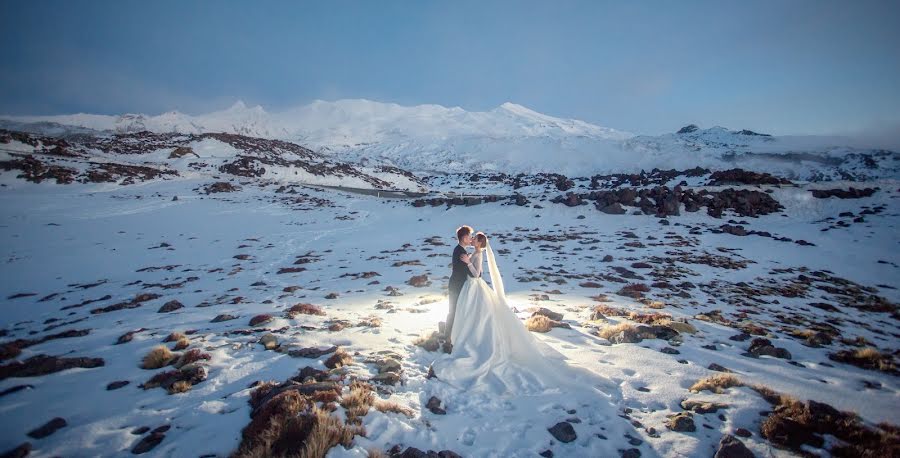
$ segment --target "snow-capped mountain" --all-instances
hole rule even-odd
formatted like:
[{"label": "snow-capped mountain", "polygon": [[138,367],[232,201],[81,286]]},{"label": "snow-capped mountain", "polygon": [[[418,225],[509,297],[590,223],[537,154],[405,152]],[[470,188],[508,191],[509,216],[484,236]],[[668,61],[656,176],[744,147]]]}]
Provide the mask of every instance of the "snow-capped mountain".
[{"label": "snow-capped mountain", "polygon": [[703,129],[690,125],[673,134],[635,136],[629,133],[576,120],[551,117],[512,103],[505,103],[489,111],[475,112],[435,105],[402,106],[397,104],[357,99],[328,102],[321,101],[271,114],[259,106],[249,107],[240,101],[225,110],[195,116],[173,111],[158,115],[130,114],[115,116],[87,114],[5,117],[18,130],[60,134],[68,126],[120,133],[150,132],[195,134],[226,133],[293,142],[344,161],[352,161],[367,165],[389,165],[420,172],[552,172],[583,176],[595,173],[636,172],[642,169],[707,167],[714,170],[741,166],[800,180],[845,179],[896,177],[900,167],[896,152],[853,148],[848,138],[817,136],[772,136],[745,130],[731,130],[721,127]]}]

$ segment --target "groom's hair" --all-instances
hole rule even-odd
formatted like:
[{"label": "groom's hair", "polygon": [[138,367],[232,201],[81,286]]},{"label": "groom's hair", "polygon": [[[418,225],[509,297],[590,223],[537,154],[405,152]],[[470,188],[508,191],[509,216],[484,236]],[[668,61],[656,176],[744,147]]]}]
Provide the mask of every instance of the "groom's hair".
[{"label": "groom's hair", "polygon": [[456,230],[456,232],[457,238],[460,242],[464,236],[472,234],[473,230],[470,226],[466,225],[463,225]]}]

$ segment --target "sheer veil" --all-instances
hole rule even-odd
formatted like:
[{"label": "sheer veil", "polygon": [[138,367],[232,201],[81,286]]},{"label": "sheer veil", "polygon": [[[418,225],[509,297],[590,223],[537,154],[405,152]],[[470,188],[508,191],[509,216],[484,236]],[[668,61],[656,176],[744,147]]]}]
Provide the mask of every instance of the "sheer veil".
[{"label": "sheer veil", "polygon": [[509,305],[506,298],[504,284],[496,262],[494,254],[488,239],[486,245],[486,250],[490,276],[492,286],[499,303],[509,309]]}]

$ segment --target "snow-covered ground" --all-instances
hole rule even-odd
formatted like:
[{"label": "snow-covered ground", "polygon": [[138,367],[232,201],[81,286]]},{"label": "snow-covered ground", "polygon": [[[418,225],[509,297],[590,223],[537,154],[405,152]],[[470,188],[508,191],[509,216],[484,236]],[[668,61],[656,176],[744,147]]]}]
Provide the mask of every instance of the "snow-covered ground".
[{"label": "snow-covered ground", "polygon": [[[654,216],[606,215],[589,206],[569,207],[539,200],[525,206],[496,203],[468,206],[414,208],[408,201],[297,187],[298,194],[274,193],[280,183],[252,179],[240,191],[205,195],[195,190],[213,181],[208,175],[189,175],[128,185],[31,183],[15,178],[17,171],[0,173],[0,296],[5,299],[2,342],[40,337],[72,329],[89,331],[86,335],[52,340],[25,347],[17,361],[36,355],[103,358],[104,366],[0,380],[0,451],[31,441],[34,456],[103,456],[127,454],[145,435],[136,428],[170,425],[161,443],[150,452],[156,456],[226,456],[235,450],[250,416],[249,385],[258,380],[284,381],[306,366],[323,369],[322,358],[302,358],[267,350],[257,341],[267,328],[285,348],[343,346],[355,361],[341,370],[366,379],[378,372],[364,360],[380,351],[394,352],[402,362],[401,383],[381,386],[378,395],[412,409],[412,415],[371,411],[362,419],[368,435],[356,437],[353,449],[333,448],[328,456],[366,456],[369,449],[387,450],[398,444],[426,450],[452,450],[464,456],[532,456],[550,449],[555,456],[614,456],[633,447],[643,456],[712,456],[722,435],[746,428],[752,436],[740,439],[758,456],[789,456],[760,436],[761,413],[772,407],[748,387],[729,388],[722,394],[688,392],[694,381],[716,373],[707,368],[714,362],[731,370],[747,384],[758,383],[803,400],[815,400],[857,413],[867,422],[896,422],[900,391],[896,375],[828,360],[828,354],[848,346],[839,340],[815,349],[788,335],[785,315],[809,323],[827,319],[847,342],[860,337],[889,356],[899,351],[896,316],[844,307],[828,289],[811,288],[792,298],[774,292],[818,271],[856,283],[893,304],[900,302],[900,255],[898,235],[900,183],[893,179],[851,185],[881,187],[873,196],[860,199],[815,199],[805,186],[771,189],[785,211],[756,218],[712,218],[703,212],[674,215],[664,227]],[[443,355],[412,344],[417,337],[434,330],[447,312],[446,286],[455,227],[467,223],[491,237],[512,303],[522,312],[535,305],[562,313],[570,327],[535,335],[614,387],[608,398],[582,393],[552,393],[536,397],[486,396],[457,392],[427,375],[430,363]],[[189,332],[190,346],[209,353],[208,378],[185,393],[169,395],[161,388],[144,390],[138,386],[160,371],[139,368],[143,356],[173,331]],[[697,328],[674,339],[615,344],[595,335],[596,328],[628,321],[625,317],[590,318],[603,295],[608,306],[643,312],[664,312]],[[792,359],[743,356],[751,342],[729,339],[740,334],[733,323],[758,325],[775,346],[789,350]],[[715,413],[695,414],[696,432],[669,431],[666,415],[681,412],[682,399],[714,401],[729,405]],[[695,285],[676,294],[664,287],[651,286],[646,303],[618,294],[621,276],[646,285],[663,278]],[[710,232],[731,219],[746,221],[744,227],[815,244],[808,246],[757,236]],[[42,440],[25,434],[57,416],[69,424]],[[578,437],[568,444],[557,441],[546,429],[568,419]],[[323,307],[326,315],[283,316],[286,308],[303,301]],[[160,295],[133,306],[98,314],[90,311],[129,301],[144,293]],[[442,399],[447,415],[435,415],[424,406],[432,395]],[[275,320],[255,328],[247,323],[257,314],[271,314]],[[431,284],[415,288],[406,282],[416,275],[427,275]],[[173,299],[185,306],[166,314],[156,310]],[[716,310],[733,325],[701,320]],[[383,320],[379,327],[358,325],[373,315]],[[810,303],[830,303],[838,312],[809,307]],[[347,320],[347,328],[328,331],[334,320]],[[854,223],[864,207],[881,209]],[[115,344],[128,331],[137,331],[130,342]],[[210,322],[221,314],[234,315],[234,321]],[[106,389],[114,381],[129,381],[123,388]],[[846,187],[850,183],[827,183],[811,187]],[[306,268],[299,272],[277,273],[288,266]]]}]

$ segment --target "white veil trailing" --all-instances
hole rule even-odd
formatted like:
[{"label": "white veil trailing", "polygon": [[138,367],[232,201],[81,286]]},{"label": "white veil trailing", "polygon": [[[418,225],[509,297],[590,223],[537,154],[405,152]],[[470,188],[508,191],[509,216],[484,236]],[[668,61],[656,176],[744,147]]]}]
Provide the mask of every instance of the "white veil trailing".
[{"label": "white veil trailing", "polygon": [[509,308],[509,305],[506,298],[504,284],[497,265],[495,257],[489,240],[486,241],[486,251],[489,270],[492,287],[500,304]]}]

